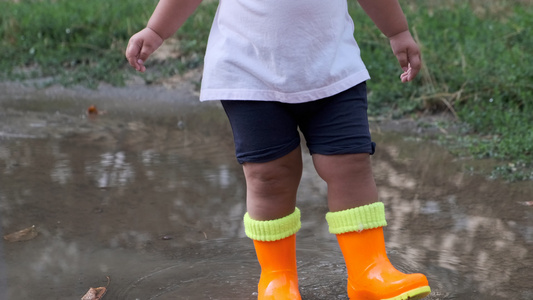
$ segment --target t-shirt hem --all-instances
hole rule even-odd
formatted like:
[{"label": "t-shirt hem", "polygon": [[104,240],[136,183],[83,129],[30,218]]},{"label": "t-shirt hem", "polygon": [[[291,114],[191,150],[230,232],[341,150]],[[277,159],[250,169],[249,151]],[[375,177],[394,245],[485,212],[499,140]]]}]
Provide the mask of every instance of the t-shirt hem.
[{"label": "t-shirt hem", "polygon": [[276,101],[284,103],[301,103],[313,101],[329,97],[339,93],[348,89],[369,79],[370,79],[369,72],[365,69],[334,83],[324,87],[300,92],[288,93],[272,90],[233,89],[216,89],[202,88],[200,94],[200,101],[229,100],[267,101]]}]

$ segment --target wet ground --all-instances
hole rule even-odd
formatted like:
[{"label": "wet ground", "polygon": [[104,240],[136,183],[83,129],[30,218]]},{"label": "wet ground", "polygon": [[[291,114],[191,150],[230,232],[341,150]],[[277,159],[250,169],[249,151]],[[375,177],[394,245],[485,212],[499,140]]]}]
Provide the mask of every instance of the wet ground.
[{"label": "wet ground", "polygon": [[[0,234],[4,235],[34,225],[38,233],[34,239],[18,242],[0,241],[0,299],[80,299],[90,287],[107,286],[106,299],[253,299],[259,271],[251,241],[245,237],[241,221],[245,210],[245,187],[241,169],[234,158],[230,129],[222,110],[216,103],[200,104],[188,89],[168,90],[162,87],[133,86],[127,89],[104,88],[98,92],[78,88],[67,90],[56,87],[40,90],[13,84],[0,84]],[[429,299],[532,299],[533,229],[533,188],[532,182],[512,183],[493,181],[468,173],[468,161],[458,160],[434,144],[415,135],[397,132],[382,124],[373,124],[373,133],[379,149],[373,159],[381,199],[386,205],[389,226],[385,229],[389,258],[398,268],[406,272],[423,272],[428,276],[433,292]],[[328,233],[324,215],[327,211],[324,185],[311,167],[309,156],[305,155],[305,167],[298,204],[302,212],[302,229],[298,234],[298,261],[302,299],[345,299],[345,267],[335,237]],[[85,110],[95,104],[104,114],[89,119]]]}]

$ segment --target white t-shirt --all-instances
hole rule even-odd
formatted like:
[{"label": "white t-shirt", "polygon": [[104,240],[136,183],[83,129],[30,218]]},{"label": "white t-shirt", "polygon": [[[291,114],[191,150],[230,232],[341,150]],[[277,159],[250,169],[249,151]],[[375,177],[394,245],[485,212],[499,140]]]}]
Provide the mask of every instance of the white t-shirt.
[{"label": "white t-shirt", "polygon": [[200,97],[200,101],[215,100],[251,100],[278,101],[288,103],[300,103],[325,98],[341,92],[370,78],[367,70],[360,57],[360,50],[353,36],[354,26],[352,19],[348,12],[346,0],[220,0],[211,30],[204,62],[204,70]]}]

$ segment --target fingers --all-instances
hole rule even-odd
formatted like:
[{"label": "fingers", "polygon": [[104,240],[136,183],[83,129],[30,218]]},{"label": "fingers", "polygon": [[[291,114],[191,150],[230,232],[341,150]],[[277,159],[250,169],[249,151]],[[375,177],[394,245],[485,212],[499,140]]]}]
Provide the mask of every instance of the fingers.
[{"label": "fingers", "polygon": [[411,71],[408,67],[400,76],[401,82],[404,83],[410,81],[411,75],[410,76]]},{"label": "fingers", "polygon": [[153,31],[146,28],[136,34],[132,36],[129,42],[126,50],[125,55],[130,65],[138,71],[143,72],[146,70],[144,63],[153,52],[163,43],[163,39]]},{"label": "fingers", "polygon": [[396,54],[396,57],[403,71],[405,72],[408,70],[409,66],[409,62],[407,52],[401,52]]},{"label": "fingers", "polygon": [[130,65],[136,69],[137,71],[144,72],[146,69],[144,65],[144,60],[140,59],[142,47],[142,42],[137,41],[132,38],[129,43],[127,47],[125,55]]},{"label": "fingers", "polygon": [[407,82],[412,80],[416,77],[420,70],[422,65],[421,61],[420,50],[417,44],[411,35],[409,31],[403,31],[389,38],[392,49],[403,71],[403,72],[400,76],[402,82]]},{"label": "fingers", "polygon": [[409,79],[406,81],[410,81],[412,80],[416,77],[419,72],[421,68],[421,61],[420,54],[417,50],[413,55],[409,55],[408,57],[409,61],[409,68],[410,70],[409,75],[407,79]]},{"label": "fingers", "polygon": [[404,72],[400,75],[400,78],[403,83],[411,81],[416,77],[419,72],[421,68],[421,62],[419,54],[415,55],[411,56],[413,57],[406,56],[406,58],[405,62],[407,62],[407,66],[402,65],[402,60],[400,63]]},{"label": "fingers", "polygon": [[396,56],[401,68],[404,72],[400,75],[402,82],[406,82],[411,81],[416,77],[419,72],[421,68],[421,60],[419,50],[418,52],[416,47],[416,49],[408,49],[403,52],[397,53]]}]

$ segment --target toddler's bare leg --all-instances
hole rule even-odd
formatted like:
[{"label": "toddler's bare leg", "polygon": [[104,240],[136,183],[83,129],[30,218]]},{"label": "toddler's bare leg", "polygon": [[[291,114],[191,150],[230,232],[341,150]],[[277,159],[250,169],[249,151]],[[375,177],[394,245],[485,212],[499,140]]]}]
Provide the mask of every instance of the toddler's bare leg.
[{"label": "toddler's bare leg", "polygon": [[376,202],[378,198],[376,185],[374,180],[371,166],[370,155],[365,152],[360,154],[325,155],[313,154],[313,160],[315,167],[319,175],[328,185],[328,204],[330,212],[336,212]]},{"label": "toddler's bare leg", "polygon": [[295,234],[301,227],[299,210],[295,209],[297,191],[302,172],[302,163],[300,146],[288,154],[278,159],[263,163],[244,163],[243,167],[247,185],[247,213],[244,219],[245,230],[247,235],[254,240],[254,244],[259,262],[261,266],[261,275],[258,286],[258,300],[274,299],[301,300],[298,285],[296,254],[296,239]]},{"label": "toddler's bare leg", "polygon": [[249,214],[252,219],[261,221],[278,219],[293,213],[295,209],[297,189],[302,175],[302,166],[301,149],[299,147],[286,155],[273,161],[262,163],[244,163],[243,168],[247,185],[247,209]]}]

